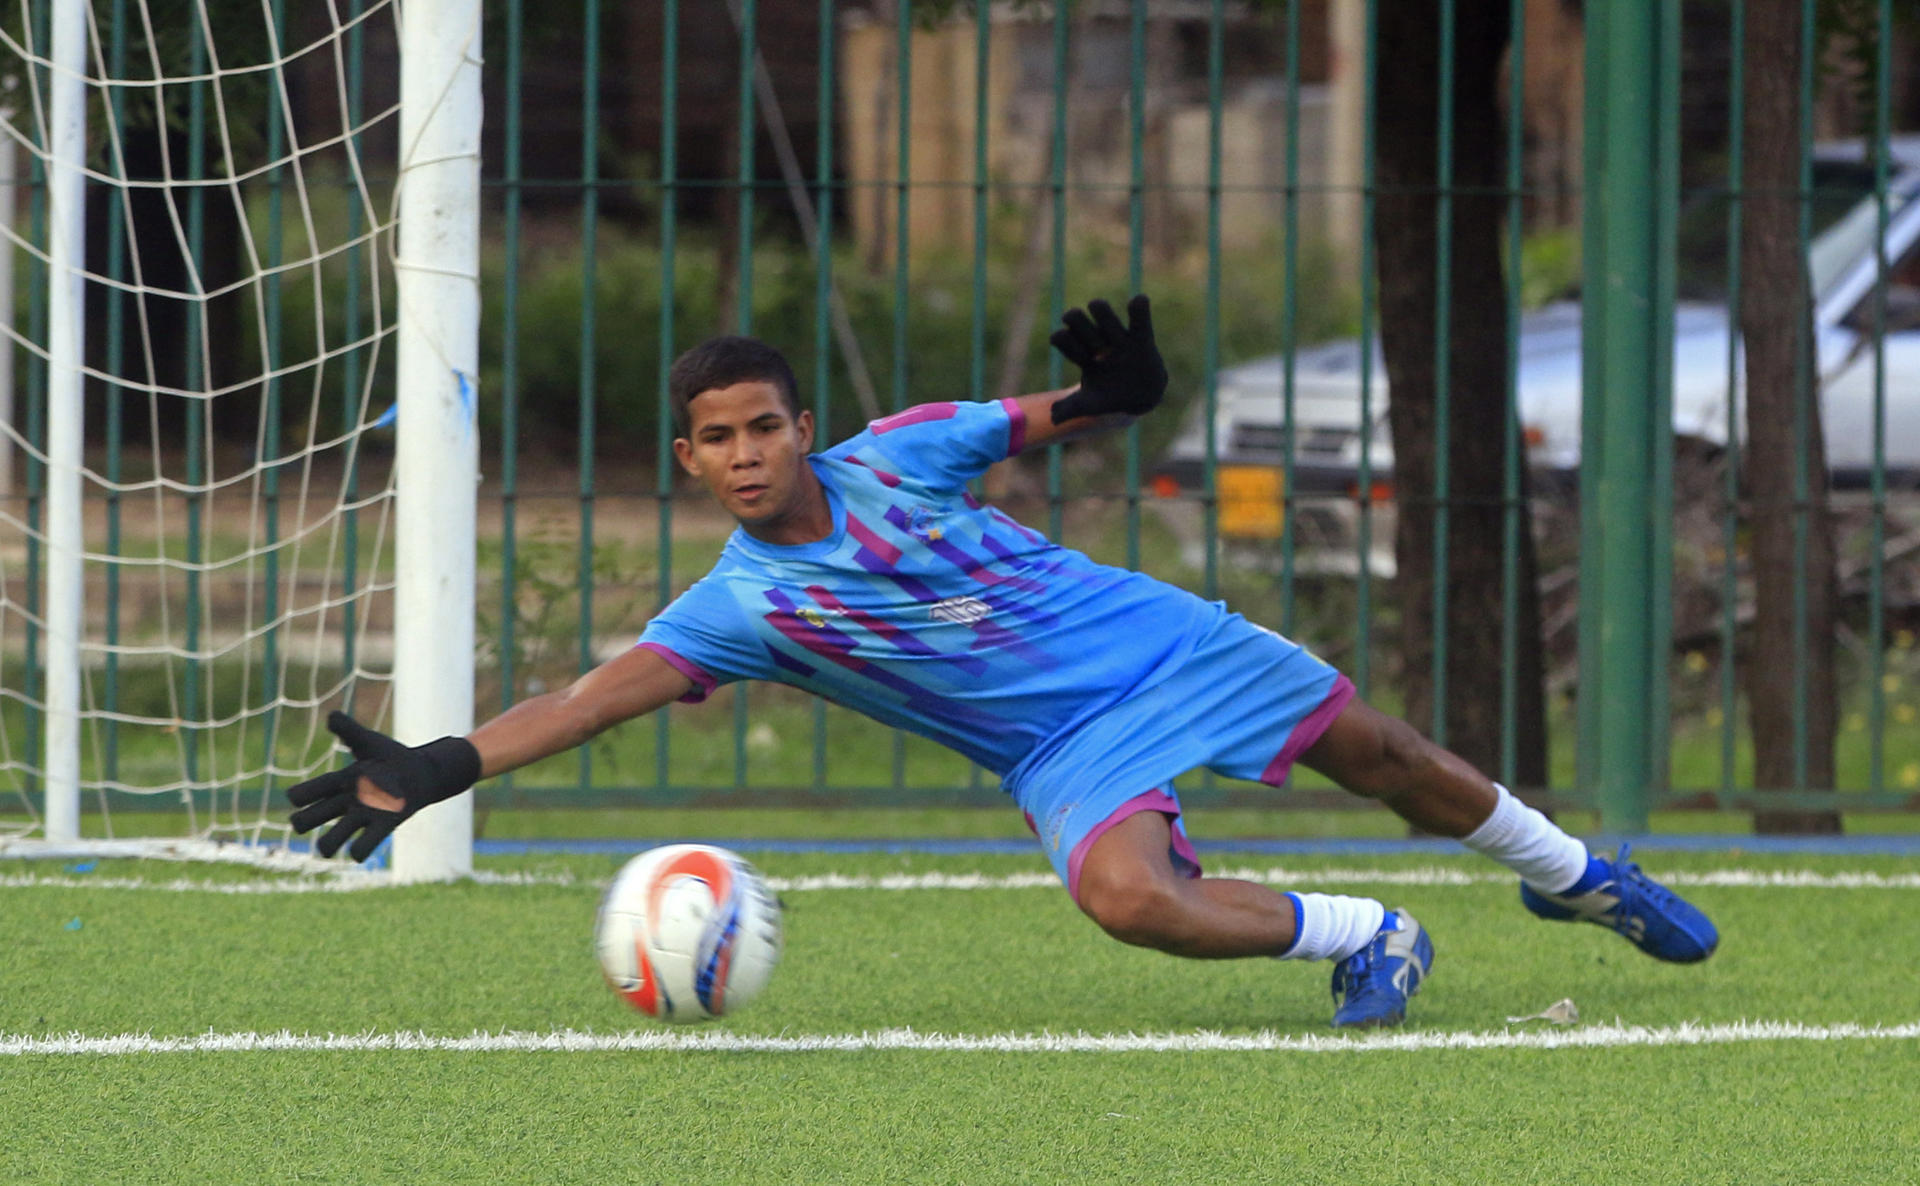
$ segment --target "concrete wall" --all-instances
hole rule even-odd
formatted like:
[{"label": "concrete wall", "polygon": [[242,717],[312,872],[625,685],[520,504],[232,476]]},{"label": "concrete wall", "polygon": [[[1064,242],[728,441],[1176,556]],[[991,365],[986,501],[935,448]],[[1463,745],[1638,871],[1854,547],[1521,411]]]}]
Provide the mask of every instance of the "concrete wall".
[{"label": "concrete wall", "polygon": [[[911,256],[947,248],[971,250],[974,214],[976,32],[970,21],[912,33],[908,219]],[[1204,72],[1194,72],[1193,22],[1156,18],[1149,23],[1142,146],[1145,251],[1154,258],[1167,258],[1204,244],[1209,116]],[[1123,243],[1128,233],[1132,144],[1126,22],[1119,20],[1083,20],[1076,27],[1068,94],[1070,219],[1075,240],[1103,236]],[[855,13],[843,23],[839,134],[853,237],[876,267],[891,263],[898,202],[896,28]],[[1226,84],[1222,114],[1223,244],[1230,249],[1275,241],[1284,215],[1286,85],[1266,58],[1276,61],[1273,22],[1262,20],[1229,31],[1244,59]],[[1052,29],[1046,21],[1002,19],[989,32],[988,163],[995,209],[1027,209],[1047,195],[1053,130]],[[1329,182],[1331,91],[1322,81],[1301,87],[1299,175],[1303,190],[1321,191]],[[1311,192],[1299,200],[1301,236],[1324,238],[1331,233],[1334,206],[1359,202],[1350,194],[1337,203]],[[1255,70],[1245,68],[1250,44],[1258,51]],[[1327,54],[1315,52],[1311,62],[1324,71]]]}]

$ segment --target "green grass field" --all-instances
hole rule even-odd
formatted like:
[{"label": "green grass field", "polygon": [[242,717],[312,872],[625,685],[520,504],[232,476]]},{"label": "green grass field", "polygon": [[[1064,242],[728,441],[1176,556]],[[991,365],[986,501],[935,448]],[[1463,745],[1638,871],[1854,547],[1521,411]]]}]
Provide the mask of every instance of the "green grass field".
[{"label": "green grass field", "polygon": [[[1511,879],[1475,857],[1208,857],[1213,869],[1245,867],[1298,887],[1374,895],[1414,911],[1436,937],[1436,966],[1405,1027],[1386,1040],[1333,1034],[1325,964],[1185,962],[1114,944],[1080,916],[1035,856],[752,854],[786,905],[787,954],[765,998],[721,1025],[667,1030],[633,1013],[601,984],[588,939],[598,893],[619,857],[483,858],[483,871],[522,879],[335,893],[293,892],[301,878],[134,862],[0,866],[0,1061],[0,1182],[1252,1181],[1809,1183],[1913,1181],[1920,1163],[1920,1003],[1913,986],[1912,861],[1894,857],[1646,854],[1650,871],[1672,877],[1717,919],[1725,940],[1704,966],[1661,966],[1597,928],[1536,923],[1518,907]],[[123,1037],[184,1040],[188,1048],[117,1054],[98,1041],[65,1053],[21,1039]],[[880,876],[979,873],[981,888],[884,887]],[[1578,1003],[1580,1024],[1508,1023],[1564,998]],[[415,1045],[490,1034],[466,1049],[380,1049],[405,1033]],[[278,1048],[219,1051],[234,1035],[282,1033]],[[1785,1036],[1725,1028],[1744,1021],[1803,1026]],[[810,888],[821,873],[867,878],[852,888]],[[351,1038],[333,1050],[300,1039]]]}]

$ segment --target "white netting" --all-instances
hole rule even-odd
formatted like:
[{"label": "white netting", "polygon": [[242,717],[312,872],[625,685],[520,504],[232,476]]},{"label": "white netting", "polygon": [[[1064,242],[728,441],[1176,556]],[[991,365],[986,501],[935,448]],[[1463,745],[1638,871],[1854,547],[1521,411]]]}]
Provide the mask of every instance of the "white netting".
[{"label": "white netting", "polygon": [[48,94],[59,69],[49,38],[51,0],[12,6],[0,31],[0,137],[17,162],[15,214],[5,233],[17,298],[5,325],[17,380],[12,423],[0,423],[0,449],[12,453],[13,489],[0,491],[0,850],[23,850],[42,825],[48,668],[77,661],[82,689],[80,778],[86,835],[167,834],[260,841],[285,834],[280,789],[332,762],[324,711],[347,705],[371,720],[386,712],[392,607],[390,418],[392,309],[391,205],[397,132],[393,0],[92,0],[86,34],[85,450],[81,471],[84,606],[78,655],[50,653],[42,584],[53,547],[47,517],[50,221],[46,182],[55,160]]}]

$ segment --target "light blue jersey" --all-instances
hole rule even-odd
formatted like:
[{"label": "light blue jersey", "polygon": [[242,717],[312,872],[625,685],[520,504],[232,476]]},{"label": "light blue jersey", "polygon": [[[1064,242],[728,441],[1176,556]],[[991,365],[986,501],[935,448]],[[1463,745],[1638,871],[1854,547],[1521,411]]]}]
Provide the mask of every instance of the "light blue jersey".
[{"label": "light blue jersey", "polygon": [[924,404],[873,423],[855,437],[809,459],[831,506],[833,530],[823,541],[791,546],[771,545],[736,529],[715,568],[648,624],[640,641],[694,680],[691,702],[736,679],[764,679],[790,684],[949,746],[1012,783],[1085,723],[1177,672],[1229,614],[1224,607],[1139,573],[1101,565],[1036,533],[967,494],[965,484],[1022,447],[1025,419],[1016,401]]},{"label": "light blue jersey", "polygon": [[1301,647],[1213,603],[1139,573],[1108,567],[1058,545],[969,496],[964,484],[1022,447],[1025,423],[1017,402],[925,404],[882,420],[810,462],[826,490],[834,527],[827,539],[796,546],[769,545],[736,529],[714,569],[649,623],[640,641],[694,681],[686,701],[701,701],[720,684],[749,677],[789,683],[946,745],[999,775],[1075,899],[1081,865],[1102,834],[1140,810],[1171,818],[1170,862],[1184,874],[1199,875],[1171,779],[1196,767],[1275,786],[1351,700],[1353,685]]}]

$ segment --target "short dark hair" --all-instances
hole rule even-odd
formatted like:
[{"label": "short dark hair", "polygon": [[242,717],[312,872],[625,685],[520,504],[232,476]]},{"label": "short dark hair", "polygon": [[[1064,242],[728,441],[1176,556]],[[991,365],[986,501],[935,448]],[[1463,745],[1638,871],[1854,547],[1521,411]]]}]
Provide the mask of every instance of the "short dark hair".
[{"label": "short dark hair", "polygon": [[790,414],[797,419],[801,410],[796,379],[789,363],[777,349],[754,338],[730,335],[711,338],[680,355],[671,366],[668,381],[670,407],[678,432],[683,436],[690,431],[689,401],[705,392],[729,387],[742,382],[769,382],[778,389]]}]

